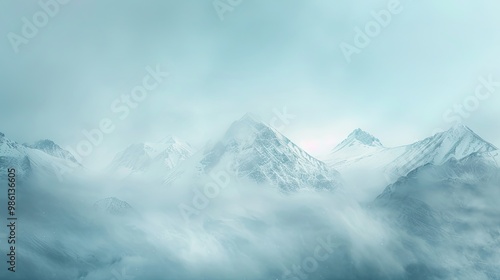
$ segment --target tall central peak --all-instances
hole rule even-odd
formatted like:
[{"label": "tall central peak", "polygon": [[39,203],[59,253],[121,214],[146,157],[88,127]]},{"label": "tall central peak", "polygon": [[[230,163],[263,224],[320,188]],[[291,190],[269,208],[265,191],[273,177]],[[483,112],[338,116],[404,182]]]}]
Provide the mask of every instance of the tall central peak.
[{"label": "tall central peak", "polygon": [[303,150],[282,134],[259,120],[260,118],[247,114],[231,125],[222,139],[206,149],[200,163],[200,170],[208,171],[220,166],[230,167],[238,176],[248,178],[259,183],[269,183],[278,187],[285,191],[297,190],[301,188],[312,188],[332,190],[340,186],[340,178],[336,171],[328,169],[326,164],[316,159]]},{"label": "tall central peak", "polygon": [[376,138],[372,135],[359,128],[355,130],[343,141],[332,150],[333,153],[337,152],[345,148],[351,147],[364,146],[374,147],[378,148],[383,146],[379,139]]},{"label": "tall central peak", "polygon": [[184,142],[180,139],[174,136],[168,135],[170,136],[165,137],[158,142],[158,143],[165,144],[171,144],[180,143]]},{"label": "tall central peak", "polygon": [[242,118],[235,122],[238,123],[256,124],[261,124],[262,122],[259,117],[251,113],[246,113]]},{"label": "tall central peak", "polygon": [[465,125],[460,123],[453,126],[447,131],[443,132],[446,134],[465,135],[473,135],[477,137],[479,137],[475,132]]},{"label": "tall central peak", "polygon": [[276,133],[272,131],[272,129],[266,125],[266,124],[259,120],[259,118],[249,113],[247,113],[241,118],[233,123],[227,131],[225,135],[226,140],[233,141],[253,142],[258,135],[264,136],[262,134],[266,135],[269,137],[276,136]]},{"label": "tall central peak", "polygon": [[356,140],[363,144],[370,146],[383,146],[379,139],[376,138],[372,135],[366,132],[359,128],[358,128],[351,133],[346,140],[350,140],[352,141]]}]

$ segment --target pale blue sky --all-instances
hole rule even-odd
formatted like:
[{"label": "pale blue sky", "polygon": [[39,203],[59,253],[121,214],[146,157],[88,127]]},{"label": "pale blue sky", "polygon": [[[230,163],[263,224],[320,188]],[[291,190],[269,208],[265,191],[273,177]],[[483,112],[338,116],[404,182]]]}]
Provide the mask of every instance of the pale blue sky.
[{"label": "pale blue sky", "polygon": [[[245,0],[221,21],[211,1],[160,0],[148,1],[71,1],[60,9],[39,32],[15,53],[7,36],[11,32],[22,35],[23,17],[31,18],[40,8],[36,1],[23,2],[7,0],[0,3],[0,32],[4,39],[0,41],[0,130],[14,140],[22,142],[50,138],[64,146],[76,145],[82,138],[81,130],[95,128],[101,119],[113,115],[109,108],[114,99],[130,92],[146,74],[145,67],[160,64],[172,74],[169,80],[142,102],[125,120],[116,121],[117,127],[92,154],[88,161],[102,163],[131,142],[159,139],[172,133],[199,146],[208,138],[218,135],[233,121],[250,111],[269,121],[273,116],[273,109],[285,107],[297,117],[282,129],[283,133],[315,155],[324,154],[354,129],[360,127],[372,133],[388,146],[402,145],[427,137],[438,128],[447,129],[451,124],[443,119],[443,114],[474,93],[479,77],[491,75],[500,82],[500,2],[492,0],[474,1],[400,1],[403,11],[393,17],[389,25],[347,64],[339,46],[343,42],[353,44],[356,27],[364,28],[372,18],[372,13],[386,8],[389,1],[350,1]],[[498,131],[500,88],[486,100],[463,121],[484,138],[499,146],[500,138]]]}]

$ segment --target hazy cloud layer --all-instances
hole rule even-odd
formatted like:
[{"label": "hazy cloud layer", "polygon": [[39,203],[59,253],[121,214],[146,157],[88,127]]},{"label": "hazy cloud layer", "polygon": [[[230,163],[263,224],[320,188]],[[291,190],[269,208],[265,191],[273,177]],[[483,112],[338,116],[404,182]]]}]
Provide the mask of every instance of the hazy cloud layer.
[{"label": "hazy cloud layer", "polygon": [[[295,1],[244,1],[220,19],[211,1],[109,1],[94,1],[71,1],[60,8],[56,15],[15,53],[8,36],[10,32],[22,35],[23,17],[30,19],[41,9],[37,2],[2,1],[0,8],[1,28],[0,63],[0,130],[19,142],[50,138],[64,146],[75,145],[83,138],[81,130],[96,128],[101,119],[114,114],[109,110],[113,100],[131,91],[145,75],[145,67],[159,65],[171,73],[171,77],[141,103],[94,152],[88,162],[99,165],[109,161],[111,156],[132,142],[160,139],[169,134],[179,135],[197,146],[224,129],[248,110],[272,119],[273,109],[287,107],[297,118],[283,131],[308,151],[319,155],[338,143],[354,128],[361,127],[372,133],[388,145],[402,145],[428,136],[437,128],[447,128],[450,124],[442,116],[456,104],[463,104],[478,86],[480,77],[490,75],[500,81],[498,48],[500,50],[498,3],[492,0],[476,2],[456,1],[401,1],[402,10],[360,54],[353,54],[351,63],[347,62],[339,46],[343,42],[354,44],[356,27],[363,28],[372,18],[372,13],[385,9],[390,1],[346,1],[322,3]],[[500,116],[497,109],[500,101],[500,88],[489,99],[480,102],[479,108],[459,118],[495,145],[500,145],[499,134],[491,129]]]}]

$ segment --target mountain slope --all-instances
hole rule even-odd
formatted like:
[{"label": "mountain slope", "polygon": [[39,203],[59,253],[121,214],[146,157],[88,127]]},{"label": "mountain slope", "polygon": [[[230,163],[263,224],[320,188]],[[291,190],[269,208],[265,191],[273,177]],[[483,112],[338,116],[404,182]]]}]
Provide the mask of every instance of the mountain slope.
[{"label": "mountain slope", "polygon": [[344,169],[349,166],[354,164],[357,162],[362,161],[386,149],[379,140],[370,134],[360,129],[356,129],[343,141],[333,149],[330,155],[326,161],[332,168]]},{"label": "mountain slope", "polygon": [[25,176],[33,174],[40,175],[56,176],[61,179],[66,174],[81,170],[83,168],[69,152],[61,148],[56,144],[49,140],[40,141],[32,145],[22,145],[5,137],[6,136],[0,132],[0,168],[4,169],[11,168],[15,168],[18,175]]},{"label": "mountain slope", "polygon": [[[283,135],[247,114],[239,120],[233,123],[222,138],[213,145],[209,146],[192,161],[181,173],[194,173],[199,170],[206,174],[214,170],[228,170],[233,173],[239,178],[245,178],[254,182],[274,185],[284,191],[292,191],[305,188],[334,190],[341,185],[339,173],[329,169],[326,164],[316,159],[308,154]],[[168,181],[173,180],[169,177]]]},{"label": "mountain slope", "polygon": [[15,168],[17,174],[23,176],[31,173],[31,163],[23,146],[17,143],[6,138],[4,134],[0,132],[0,168],[2,171],[1,177],[8,173],[4,170],[11,168]]},{"label": "mountain slope", "polygon": [[344,149],[350,147],[356,146],[377,147],[383,147],[383,146],[379,139],[376,138],[372,135],[358,128],[358,129],[354,130],[346,139],[333,149],[333,153]]},{"label": "mountain slope", "polygon": [[[389,180],[393,180],[405,175],[410,171],[416,168],[430,163],[437,164],[441,164],[452,158],[461,159],[477,152],[487,152],[496,150],[497,148],[484,140],[468,128],[462,125],[458,125],[446,131],[410,145],[393,148],[388,148],[384,147],[377,141],[373,141],[371,145],[357,141],[349,141],[350,145],[342,144],[335,148],[329,156],[327,161],[330,167],[335,168],[343,172],[355,172],[373,170],[384,173]],[[350,140],[351,136],[345,141]]]},{"label": "mountain slope", "polygon": [[194,149],[188,144],[174,137],[169,137],[157,143],[140,143],[132,145],[123,151],[117,154],[107,169],[116,174],[123,176],[127,176],[133,174],[153,173],[157,172],[161,173],[165,173],[171,170],[181,162],[192,156],[194,153]]},{"label": "mountain slope", "polygon": [[78,161],[75,158],[69,151],[63,149],[51,140],[45,139],[46,140],[41,140],[34,143],[35,144],[27,145],[25,144],[26,147],[38,150],[45,152],[45,153],[58,158],[70,161],[78,165],[79,165]]},{"label": "mountain slope", "polygon": [[[482,153],[475,153],[460,160],[452,158],[448,160],[442,165],[427,164],[412,171],[406,176],[401,178],[395,183],[388,186],[382,194],[378,196],[372,205],[372,212],[381,214],[392,226],[403,231],[406,235],[418,238],[421,242],[408,242],[407,246],[414,252],[417,258],[422,254],[420,262],[433,263],[443,263],[443,267],[450,267],[447,271],[441,272],[445,274],[461,273],[459,271],[473,271],[478,274],[467,277],[463,275],[457,278],[465,277],[469,279],[498,279],[500,272],[497,265],[497,261],[500,256],[500,221],[498,201],[500,197],[500,169],[499,165],[500,155],[498,151]],[[434,252],[440,252],[448,259],[453,259],[457,263],[448,263],[440,258],[438,253],[429,260],[427,250]]]}]

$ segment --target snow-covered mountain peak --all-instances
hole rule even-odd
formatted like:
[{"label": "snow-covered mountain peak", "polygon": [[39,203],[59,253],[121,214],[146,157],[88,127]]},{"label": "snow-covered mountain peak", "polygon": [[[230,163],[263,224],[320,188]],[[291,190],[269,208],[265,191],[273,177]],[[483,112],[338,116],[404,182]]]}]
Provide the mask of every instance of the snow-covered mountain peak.
[{"label": "snow-covered mountain peak", "polygon": [[490,152],[498,149],[494,145],[486,141],[465,125],[460,124],[454,126],[448,130],[415,144],[433,142],[436,150],[445,150],[453,153],[455,158],[460,159],[475,152]]},{"label": "snow-covered mountain peak", "polygon": [[372,135],[366,132],[359,128],[355,130],[348,136],[348,139],[352,140],[356,140],[365,145],[374,146],[383,146],[379,139],[376,138]]},{"label": "snow-covered mountain peak", "polygon": [[167,154],[176,153],[189,155],[194,154],[195,150],[192,146],[185,142],[177,138],[172,136],[164,139],[161,141],[156,143],[154,142],[148,142],[142,143],[142,147],[147,154],[148,154],[151,159],[154,159],[159,156]]},{"label": "snow-covered mountain peak", "polygon": [[182,140],[174,136],[168,136],[166,137],[164,137],[161,141],[160,139],[159,143],[167,144],[184,143]]},{"label": "snow-covered mountain peak", "polygon": [[241,119],[236,122],[260,123],[262,123],[261,122],[260,118],[256,115],[252,113],[248,112],[241,118]]},{"label": "snow-covered mountain peak", "polygon": [[372,135],[359,128],[355,130],[343,141],[332,150],[332,153],[336,153],[347,148],[349,150],[362,148],[363,150],[367,149],[372,150],[371,148],[383,148],[383,146],[379,139],[376,138]]},{"label": "snow-covered mountain peak", "polygon": [[444,133],[450,135],[461,135],[472,134],[476,135],[470,128],[463,124],[456,124],[449,129],[441,133]]},{"label": "snow-covered mountain peak", "polygon": [[308,188],[325,189],[333,190],[340,186],[339,174],[335,171],[328,168],[326,164],[311,156],[280,133],[248,114],[231,125],[222,139],[206,150],[200,162],[205,172],[221,166],[228,166],[240,177],[245,177],[260,183],[266,182],[277,186],[286,191]]},{"label": "snow-covered mountain peak", "polygon": [[450,140],[448,141],[454,141],[458,142],[462,141],[477,142],[484,144],[484,146],[490,146],[492,151],[497,149],[493,144],[489,143],[479,136],[473,130],[466,126],[462,124],[457,124],[452,127],[448,130],[441,133],[436,134],[433,138],[445,138]]},{"label": "snow-covered mountain peak", "polygon": [[0,138],[0,168],[7,168],[14,167],[21,176],[28,176],[32,174],[47,176],[59,176],[63,175],[65,170],[82,171],[82,167],[69,152],[61,148],[56,144],[49,140],[40,141],[32,145],[20,144],[4,136]]},{"label": "snow-covered mountain peak", "polygon": [[276,138],[281,139],[282,135],[281,134],[265,124],[249,113],[247,113],[240,119],[236,121],[230,126],[225,135],[223,141],[226,143],[238,143],[239,145],[248,146],[252,145],[258,138],[264,138],[271,139]]},{"label": "snow-covered mountain peak", "polygon": [[450,130],[467,131],[472,131],[469,127],[462,123],[460,123],[453,125],[450,129]]},{"label": "snow-covered mountain peak", "polygon": [[[389,182],[393,182],[399,178],[405,176],[411,171],[428,164],[439,165],[451,160],[461,160],[475,153],[489,153],[498,149],[480,137],[469,128],[463,125],[456,125],[448,130],[409,145],[391,148],[375,145],[371,146],[363,143],[355,136],[362,136],[365,134],[358,130],[354,132],[343,142],[333,150],[326,160],[330,167],[340,171],[344,177],[349,179],[357,184],[361,184],[360,180],[365,180],[371,175],[370,180],[380,187],[384,186]],[[368,193],[369,190],[364,190],[363,193]],[[359,174],[365,174],[361,178]]]},{"label": "snow-covered mountain peak", "polygon": [[497,150],[497,148],[483,139],[466,126],[462,125],[457,125],[446,131],[437,134],[433,136],[405,147],[403,152],[390,164],[389,168],[401,177],[417,167],[430,163],[437,165],[443,164],[451,159],[460,160],[475,153],[487,153]]},{"label": "snow-covered mountain peak", "polygon": [[17,143],[9,139],[3,134],[1,135],[3,135],[0,139],[0,156],[18,157],[23,156],[23,147]]},{"label": "snow-covered mountain peak", "polygon": [[52,141],[47,139],[43,140],[40,140],[31,145],[24,145],[27,147],[45,152],[46,153],[55,157],[72,161],[72,162],[77,163],[77,161],[72,154],[68,151],[63,149],[58,145]]},{"label": "snow-covered mountain peak", "polygon": [[173,136],[170,136],[158,142],[149,142],[133,144],[121,152],[117,154],[110,165],[110,169],[113,171],[126,176],[136,172],[155,171],[167,171],[173,169],[180,162],[188,158],[195,153],[195,149],[187,143]]}]

